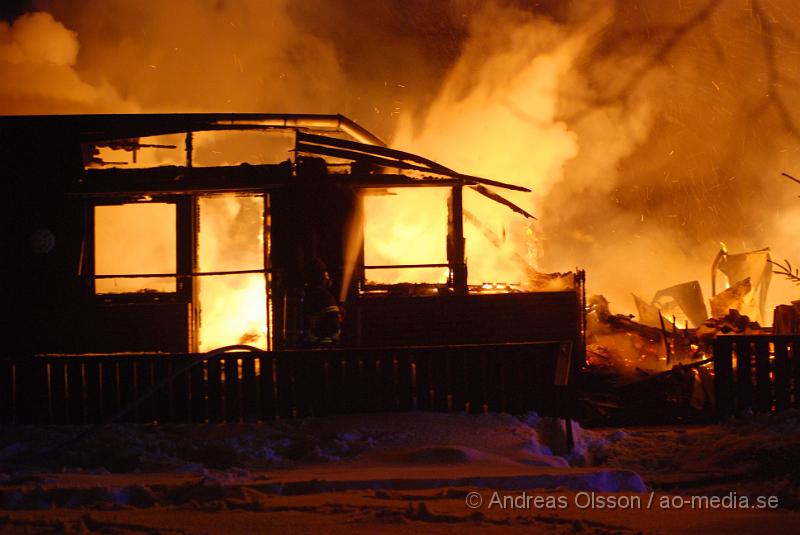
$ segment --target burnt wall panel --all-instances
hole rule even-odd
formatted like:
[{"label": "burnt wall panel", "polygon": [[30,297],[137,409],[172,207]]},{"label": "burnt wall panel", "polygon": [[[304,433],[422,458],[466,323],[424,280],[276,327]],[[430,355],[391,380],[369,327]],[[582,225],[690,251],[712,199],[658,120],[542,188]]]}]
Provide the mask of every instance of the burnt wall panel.
[{"label": "burnt wall panel", "polygon": [[[20,356],[52,352],[186,351],[188,347],[188,314],[186,302],[145,301],[139,298],[126,305],[106,305],[93,296],[89,276],[91,269],[90,225],[86,216],[91,203],[66,193],[81,177],[83,170],[78,139],[45,138],[39,135],[29,140],[23,132],[11,138],[1,137],[10,143],[0,150],[0,170],[10,181],[10,195],[2,199],[3,249],[6,253],[2,267],[3,287],[10,313],[2,325],[6,356]],[[40,157],[45,150],[48,158]]]},{"label": "burnt wall panel", "polygon": [[493,343],[577,339],[580,333],[578,295],[575,291],[559,292],[520,293],[458,296],[396,297],[365,298],[360,301],[358,310],[361,332],[361,346],[389,346]]},{"label": "burnt wall panel", "polygon": [[145,304],[102,304],[89,308],[86,312],[86,319],[83,323],[83,339],[79,341],[83,351],[94,352],[151,351],[188,352],[188,305],[184,303],[147,303]]},{"label": "burnt wall panel", "polygon": [[37,353],[102,353],[125,352],[187,352],[189,322],[188,303],[157,303],[111,304],[84,302],[83,306],[66,307],[53,315],[40,319],[36,326],[38,334],[31,349]]},{"label": "burnt wall panel", "polygon": [[7,356],[36,353],[42,342],[44,330],[51,328],[52,318],[67,311],[81,298],[82,282],[78,275],[84,226],[82,201],[66,196],[65,190],[79,178],[82,168],[78,140],[59,138],[57,130],[31,131],[22,129],[0,131],[0,173],[8,190],[1,200],[0,215],[3,231],[0,235],[3,250],[2,275],[5,303],[9,312],[1,327]]}]

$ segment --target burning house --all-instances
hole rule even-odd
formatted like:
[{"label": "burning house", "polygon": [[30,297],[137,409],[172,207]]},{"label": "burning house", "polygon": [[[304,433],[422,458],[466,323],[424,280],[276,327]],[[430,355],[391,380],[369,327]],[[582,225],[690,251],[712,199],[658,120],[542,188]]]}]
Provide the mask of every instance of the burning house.
[{"label": "burning house", "polygon": [[[7,260],[4,266],[10,317],[4,328],[9,360],[4,369],[4,419],[16,421],[86,421],[109,415],[165,380],[172,418],[200,420],[252,418],[291,414],[366,408],[375,401],[364,393],[390,385],[395,393],[387,406],[480,410],[508,407],[552,409],[554,384],[566,385],[583,363],[583,273],[531,274],[531,281],[470,284],[463,224],[462,192],[467,188],[526,217],[533,217],[497,192],[522,187],[459,173],[420,156],[388,148],[378,138],[343,116],[237,114],[6,117],[2,119],[3,174],[13,186],[4,208]],[[430,187],[441,191],[444,235],[440,257],[390,265],[371,262],[370,198],[403,202],[403,191]],[[338,345],[321,347],[313,341],[308,313],[314,269],[328,272],[331,293],[345,313]],[[195,356],[223,346],[248,346],[258,353],[202,361]],[[159,419],[154,404],[141,419]],[[385,273],[395,273],[397,282],[387,283]],[[106,407],[97,407],[97,397],[106,398]],[[341,399],[362,395],[358,403]]]},{"label": "burning house", "polygon": [[[753,507],[798,508],[800,302],[797,298],[797,186],[782,179],[798,175],[797,9],[788,0],[594,1],[245,0],[169,2],[10,0],[0,7],[0,169],[4,181],[2,281],[7,308],[0,359],[0,526],[7,531],[195,532],[400,531],[415,529],[666,532],[743,530],[778,531],[800,523],[796,514]],[[566,500],[567,508],[498,507],[494,497]],[[752,505],[713,507],[736,494]]]}]

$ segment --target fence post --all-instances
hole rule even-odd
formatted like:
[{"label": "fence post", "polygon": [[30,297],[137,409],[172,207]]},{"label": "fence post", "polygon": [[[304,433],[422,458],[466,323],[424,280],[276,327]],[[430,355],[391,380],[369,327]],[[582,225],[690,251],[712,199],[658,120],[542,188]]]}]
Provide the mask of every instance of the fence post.
[{"label": "fence post", "polygon": [[733,412],[733,381],[732,358],[732,342],[730,337],[723,336],[715,338],[713,347],[714,369],[714,376],[716,411],[720,417],[730,416]]},{"label": "fence post", "polygon": [[784,410],[790,406],[790,395],[791,373],[787,342],[783,337],[777,336],[774,342],[775,356],[774,365],[776,410]]},{"label": "fence post", "polygon": [[742,337],[737,339],[735,343],[735,350],[737,363],[736,370],[736,412],[740,413],[749,408],[752,410],[753,406],[753,379],[752,368],[753,354],[751,344],[751,339]]},{"label": "fence post", "polygon": [[771,410],[773,402],[772,384],[770,378],[769,341],[768,337],[761,336],[756,338],[754,346],[755,350],[756,378],[756,396],[755,405],[758,411],[767,412]]}]

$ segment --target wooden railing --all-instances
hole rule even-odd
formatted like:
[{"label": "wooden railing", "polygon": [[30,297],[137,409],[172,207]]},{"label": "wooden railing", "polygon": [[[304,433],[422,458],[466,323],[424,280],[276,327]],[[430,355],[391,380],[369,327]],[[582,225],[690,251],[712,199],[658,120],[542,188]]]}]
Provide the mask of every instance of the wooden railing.
[{"label": "wooden railing", "polygon": [[522,412],[536,410],[543,414],[569,416],[569,387],[556,384],[557,368],[563,376],[563,364],[569,362],[570,342],[538,342],[530,343],[403,348],[307,350],[264,353],[231,352],[201,362],[177,374],[168,384],[137,405],[136,401],[165,378],[187,366],[197,355],[42,356],[0,360],[0,423],[37,423],[76,424],[104,422],[131,405],[137,406],[119,419],[130,422],[212,422],[267,421],[284,418],[381,411],[416,410],[481,412],[488,411]]},{"label": "wooden railing", "polygon": [[750,410],[757,412],[779,411],[787,408],[800,406],[800,335],[724,335],[716,337],[714,345],[715,401],[716,409],[720,416],[726,416]]}]

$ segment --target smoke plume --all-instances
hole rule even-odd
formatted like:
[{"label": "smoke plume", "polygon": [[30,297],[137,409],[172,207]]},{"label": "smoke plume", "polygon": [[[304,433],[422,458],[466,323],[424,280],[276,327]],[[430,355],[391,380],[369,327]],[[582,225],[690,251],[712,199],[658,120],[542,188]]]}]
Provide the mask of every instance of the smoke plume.
[{"label": "smoke plume", "polygon": [[[616,312],[632,309],[631,291],[649,297],[659,288],[697,278],[709,298],[709,265],[723,241],[733,253],[770,246],[775,256],[800,262],[797,240],[798,188],[779,173],[800,174],[799,18],[791,0],[688,0],[677,4],[658,0],[569,2],[453,1],[192,1],[146,4],[113,0],[78,3],[36,2],[30,12],[0,26],[0,113],[236,111],[344,113],[401,148],[417,151],[466,173],[529,185],[534,193],[508,196],[539,218],[532,224],[487,201],[468,195],[467,252],[473,278],[515,283],[530,265],[544,271],[586,268],[590,291],[606,293]],[[775,277],[769,306],[798,297],[795,288]]]},{"label": "smoke plume", "polygon": [[[795,256],[798,206],[791,183],[780,177],[780,171],[797,169],[799,163],[798,92],[791,84],[797,74],[798,41],[791,32],[794,20],[789,2],[710,1],[682,3],[679,10],[660,1],[576,4],[556,18],[552,13],[532,12],[507,5],[490,5],[473,16],[462,52],[421,127],[402,129],[398,142],[473,173],[511,179],[535,189],[521,204],[538,215],[541,222],[533,227],[539,269],[554,270],[573,264],[587,269],[589,290],[608,294],[618,312],[632,309],[631,291],[650,297],[659,288],[698,278],[709,298],[709,265],[723,241],[733,253],[770,246],[777,257]],[[489,224],[502,225],[520,256],[531,251],[520,226],[499,212],[493,212]],[[774,280],[770,307],[798,295],[786,281]]]}]

